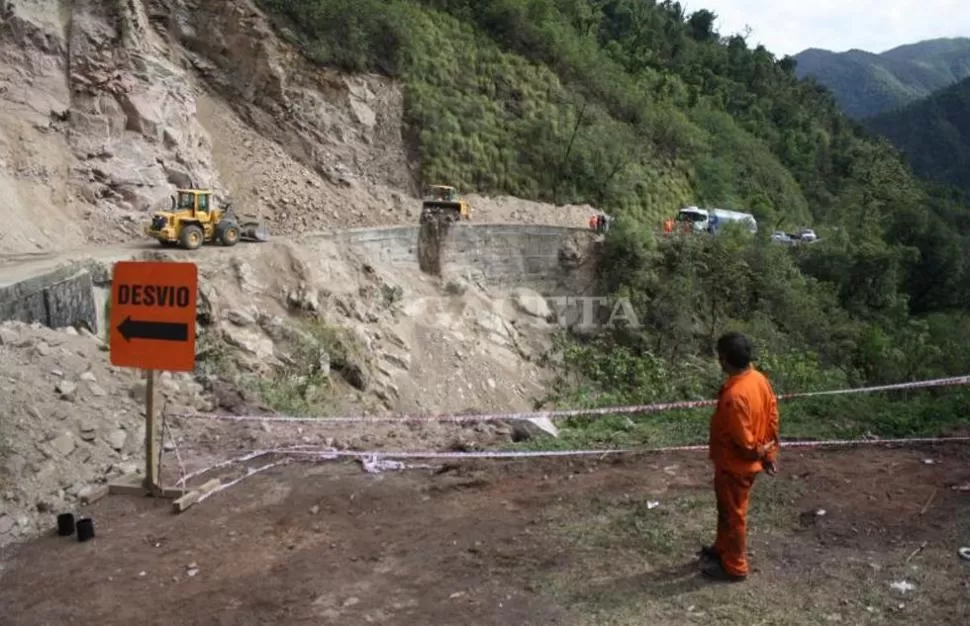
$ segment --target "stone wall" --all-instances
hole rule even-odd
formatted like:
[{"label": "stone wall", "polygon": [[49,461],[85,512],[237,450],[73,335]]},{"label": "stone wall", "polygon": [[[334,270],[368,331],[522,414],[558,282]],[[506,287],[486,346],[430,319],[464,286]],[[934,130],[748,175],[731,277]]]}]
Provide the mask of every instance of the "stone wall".
[{"label": "stone wall", "polygon": [[73,264],[11,284],[0,286],[0,321],[13,320],[29,323],[39,323],[52,328],[79,326],[97,332],[99,325],[99,312],[95,301],[93,272],[91,268],[83,264]]},{"label": "stone wall", "polygon": [[[446,280],[456,278],[473,280],[498,288],[531,287],[545,296],[587,294],[595,279],[594,234],[584,229],[543,226],[454,224],[440,243],[441,277]],[[77,263],[53,269],[45,269],[27,278],[0,283],[0,320],[16,320],[28,323],[37,322],[53,328],[80,326],[99,334],[102,330],[105,288],[110,282],[110,261]],[[418,225],[341,231],[318,235],[342,242],[351,251],[371,259],[375,263],[418,268]],[[133,252],[127,258],[142,256]]]},{"label": "stone wall", "polygon": [[453,226],[443,242],[442,273],[444,277],[454,274],[468,275],[489,285],[505,288],[524,286],[534,289],[544,295],[579,295],[589,291],[595,280],[595,263],[594,234],[586,229],[542,226],[496,225],[471,226],[462,224]]},{"label": "stone wall", "polygon": [[[521,286],[530,287],[545,295],[577,295],[587,293],[595,281],[595,234],[586,229],[548,226],[504,224],[458,224],[451,226],[441,239],[440,262],[442,278],[470,278],[494,287],[509,288]],[[418,268],[418,225],[341,231],[327,235],[345,243],[348,247],[380,263]]]}]

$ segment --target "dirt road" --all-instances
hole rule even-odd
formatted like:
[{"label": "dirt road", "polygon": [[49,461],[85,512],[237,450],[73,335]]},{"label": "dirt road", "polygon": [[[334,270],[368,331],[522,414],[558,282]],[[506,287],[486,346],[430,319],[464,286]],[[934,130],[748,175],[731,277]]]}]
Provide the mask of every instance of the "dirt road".
[{"label": "dirt road", "polygon": [[715,514],[703,454],[645,456],[605,462],[530,462],[469,466],[438,473],[426,470],[369,476],[353,464],[295,465],[254,477],[177,517],[152,501],[112,496],[92,508],[98,536],[90,543],[49,536],[0,556],[0,615],[4,624],[396,624],[677,624],[964,623],[970,612],[970,564],[957,556],[958,547],[970,543],[970,495],[950,487],[970,481],[970,447],[953,444],[921,449],[802,450],[786,452],[780,477],[759,479],[753,500],[751,545],[753,578],[740,586],[708,583],[696,575],[693,552],[711,537]]}]

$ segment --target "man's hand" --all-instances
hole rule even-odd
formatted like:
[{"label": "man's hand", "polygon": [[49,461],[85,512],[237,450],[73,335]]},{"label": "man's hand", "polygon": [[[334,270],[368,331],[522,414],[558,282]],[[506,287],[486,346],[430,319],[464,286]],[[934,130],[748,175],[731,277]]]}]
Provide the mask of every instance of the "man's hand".
[{"label": "man's hand", "polygon": [[777,461],[770,461],[766,460],[762,462],[764,471],[770,476],[775,476],[778,470],[778,466]]},{"label": "man's hand", "polygon": [[776,446],[775,442],[771,442],[758,447],[758,454],[765,472],[770,476],[774,476],[777,472],[777,462],[768,459],[768,454],[773,451]]},{"label": "man's hand", "polygon": [[775,448],[776,444],[773,441],[766,444],[762,445],[757,448],[757,453],[759,458],[763,459]]}]

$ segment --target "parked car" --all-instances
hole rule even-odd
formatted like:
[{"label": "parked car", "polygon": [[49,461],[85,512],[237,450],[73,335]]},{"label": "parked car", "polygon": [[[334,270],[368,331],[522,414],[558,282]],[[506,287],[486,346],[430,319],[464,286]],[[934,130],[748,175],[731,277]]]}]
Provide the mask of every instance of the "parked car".
[{"label": "parked car", "polygon": [[782,244],[791,245],[793,242],[792,238],[788,234],[783,231],[776,231],[770,236],[771,241]]},{"label": "parked car", "polygon": [[798,233],[798,237],[801,241],[810,242],[815,242],[818,238],[814,230],[809,228],[802,228]]}]

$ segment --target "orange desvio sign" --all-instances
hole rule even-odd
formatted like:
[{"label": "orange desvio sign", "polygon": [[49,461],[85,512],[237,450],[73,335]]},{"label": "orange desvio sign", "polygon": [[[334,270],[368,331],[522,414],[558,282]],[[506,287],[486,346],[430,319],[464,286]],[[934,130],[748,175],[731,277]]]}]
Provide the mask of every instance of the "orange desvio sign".
[{"label": "orange desvio sign", "polygon": [[114,264],[110,318],[110,361],[115,366],[168,371],[193,371],[195,367],[195,354],[198,271],[195,263],[142,261],[125,261]]}]

